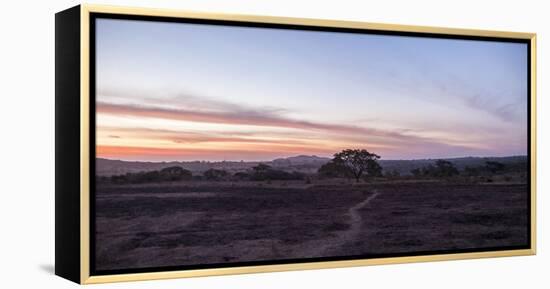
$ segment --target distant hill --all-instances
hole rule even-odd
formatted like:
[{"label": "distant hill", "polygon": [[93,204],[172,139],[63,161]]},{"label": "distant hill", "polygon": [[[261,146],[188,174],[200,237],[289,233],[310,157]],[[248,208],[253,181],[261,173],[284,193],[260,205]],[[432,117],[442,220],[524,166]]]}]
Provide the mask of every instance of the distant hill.
[{"label": "distant hill", "polygon": [[277,166],[282,167],[289,166],[312,165],[316,165],[321,166],[331,160],[330,158],[320,157],[314,155],[310,156],[304,155],[300,155],[298,156],[291,157],[285,158],[279,158],[274,160],[270,162],[273,166]]},{"label": "distant hill", "polygon": [[[101,176],[119,175],[131,172],[133,173],[143,171],[159,170],[171,166],[179,166],[194,173],[200,173],[212,168],[225,170],[233,173],[240,171],[244,171],[257,165],[261,162],[231,161],[211,162],[206,161],[166,162],[125,161],[96,158],[96,175]],[[305,173],[314,173],[324,164],[330,161],[330,158],[314,156],[300,155],[286,158],[280,158],[269,161],[262,162],[266,164],[282,170],[291,171],[299,171]],[[467,166],[475,167],[484,165],[486,161],[495,161],[507,164],[527,163],[527,156],[510,156],[508,157],[473,157],[451,158],[446,160],[453,162],[458,169],[462,170]],[[412,169],[419,168],[430,164],[434,164],[437,159],[419,159],[415,160],[380,160],[379,162],[384,171],[396,171],[403,175],[409,174]]]}]

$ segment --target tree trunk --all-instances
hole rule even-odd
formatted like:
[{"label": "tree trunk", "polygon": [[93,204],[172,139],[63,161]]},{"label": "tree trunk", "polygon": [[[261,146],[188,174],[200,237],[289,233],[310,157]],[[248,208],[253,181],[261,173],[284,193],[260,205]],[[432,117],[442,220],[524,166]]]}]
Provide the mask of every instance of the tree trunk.
[{"label": "tree trunk", "polygon": [[361,175],[362,175],[362,170],[358,171],[360,172],[354,173],[355,180],[356,178],[356,183],[359,183]]}]

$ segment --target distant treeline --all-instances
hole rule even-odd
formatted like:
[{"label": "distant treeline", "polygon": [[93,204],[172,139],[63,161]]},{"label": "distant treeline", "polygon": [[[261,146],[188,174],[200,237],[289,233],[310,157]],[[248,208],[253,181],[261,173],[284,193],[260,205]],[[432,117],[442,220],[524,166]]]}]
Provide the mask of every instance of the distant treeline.
[{"label": "distant treeline", "polygon": [[506,164],[494,161],[486,161],[485,164],[477,166],[466,166],[463,170],[459,171],[453,164],[454,163],[444,160],[437,160],[434,165],[429,165],[411,170],[411,174],[415,177],[420,178],[447,178],[456,176],[473,177],[488,177],[501,175],[522,174],[526,174],[527,170],[527,162],[521,162],[510,164]]},{"label": "distant treeline", "polygon": [[357,183],[361,180],[368,181],[376,179],[445,179],[450,180],[491,182],[495,180],[508,181],[514,180],[525,181],[527,177],[527,160],[510,163],[504,163],[486,160],[482,165],[474,166],[465,166],[461,171],[451,161],[440,159],[430,164],[412,169],[409,174],[403,175],[396,170],[384,171],[378,162],[380,156],[362,149],[346,149],[334,155],[333,159],[320,167],[316,173],[308,174],[297,171],[291,172],[274,168],[266,164],[261,163],[247,170],[233,173],[225,170],[212,168],[200,173],[196,174],[179,166],[173,166],[157,170],[109,176],[98,176],[96,181],[105,183],[120,184],[130,184],[187,181],[280,181],[303,180],[309,183],[313,179],[354,179]]},{"label": "distant treeline", "polygon": [[132,173],[128,173],[121,175],[115,175],[108,177],[98,177],[100,181],[105,182],[109,182],[118,184],[135,183],[165,182],[166,181],[176,181],[191,180],[193,176],[191,172],[178,166],[172,166],[160,170]]},{"label": "distant treeline", "polygon": [[186,181],[254,181],[287,180],[305,180],[308,175],[296,171],[292,172],[288,172],[281,170],[274,169],[270,166],[262,163],[248,171],[237,172],[233,174],[225,170],[219,169],[209,169],[201,173],[195,175],[190,171],[178,166],[169,167],[159,170],[134,173],[128,173],[120,175],[114,175],[109,177],[103,176],[97,177],[97,181],[105,183],[106,182],[116,184],[129,184],[152,183],[163,182]]}]

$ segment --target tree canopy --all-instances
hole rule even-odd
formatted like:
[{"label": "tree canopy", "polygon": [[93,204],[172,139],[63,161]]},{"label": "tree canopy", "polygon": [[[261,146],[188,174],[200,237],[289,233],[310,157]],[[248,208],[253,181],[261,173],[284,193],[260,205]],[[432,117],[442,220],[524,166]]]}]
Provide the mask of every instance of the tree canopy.
[{"label": "tree canopy", "polygon": [[371,153],[364,149],[345,149],[340,152],[335,154],[332,161],[335,168],[347,170],[355,179],[358,183],[362,176],[370,177],[377,176],[381,176],[382,169],[376,160],[380,159],[380,156],[373,153]]}]

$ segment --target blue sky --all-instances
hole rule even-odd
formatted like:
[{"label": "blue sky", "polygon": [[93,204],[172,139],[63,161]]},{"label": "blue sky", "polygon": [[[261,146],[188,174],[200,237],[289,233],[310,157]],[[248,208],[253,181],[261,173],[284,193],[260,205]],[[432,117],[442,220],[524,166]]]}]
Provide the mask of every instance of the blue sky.
[{"label": "blue sky", "polygon": [[344,148],[359,147],[374,151],[386,159],[401,159],[473,156],[523,155],[527,153],[527,44],[514,43],[341,33],[125,20],[98,19],[96,25],[96,51],[98,119],[98,155],[111,158],[149,160],[221,160],[260,160],[299,154],[312,154],[328,156]]}]

